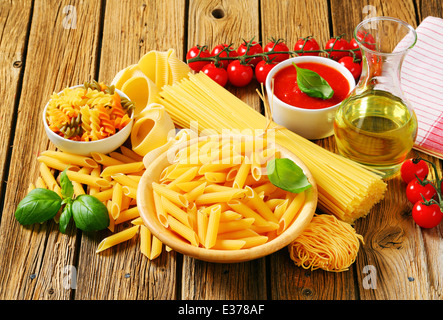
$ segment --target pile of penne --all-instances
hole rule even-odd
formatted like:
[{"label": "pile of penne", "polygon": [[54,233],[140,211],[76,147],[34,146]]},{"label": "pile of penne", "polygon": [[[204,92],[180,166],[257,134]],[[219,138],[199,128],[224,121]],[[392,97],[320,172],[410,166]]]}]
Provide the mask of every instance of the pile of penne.
[{"label": "pile of penne", "polygon": [[[162,243],[144,226],[139,214],[136,199],[138,184],[145,168],[141,157],[129,148],[123,146],[118,150],[109,154],[91,153],[90,157],[50,150],[42,152],[37,159],[39,163],[39,175],[35,184],[30,184],[29,189],[38,188],[45,188],[55,191],[61,196],[61,189],[59,181],[59,174],[67,167],[67,174],[74,187],[74,196],[85,194],[93,195],[100,200],[107,206],[110,218],[110,224],[108,228],[113,234],[105,238],[98,246],[96,252],[100,252],[120,243],[131,239],[136,235],[140,234],[140,251],[151,260],[158,257],[162,250]],[[133,226],[115,233],[116,226],[130,220]],[[58,221],[58,214],[54,219]]]},{"label": "pile of penne", "polygon": [[231,250],[246,249],[266,243],[285,231],[295,219],[305,202],[305,193],[294,194],[276,187],[269,180],[266,173],[266,165],[271,158],[280,156],[278,150],[265,139],[244,140],[232,139],[224,139],[220,136],[211,136],[196,143],[177,150],[168,166],[161,172],[159,181],[151,182],[156,214],[161,224],[194,246],[210,249]]}]

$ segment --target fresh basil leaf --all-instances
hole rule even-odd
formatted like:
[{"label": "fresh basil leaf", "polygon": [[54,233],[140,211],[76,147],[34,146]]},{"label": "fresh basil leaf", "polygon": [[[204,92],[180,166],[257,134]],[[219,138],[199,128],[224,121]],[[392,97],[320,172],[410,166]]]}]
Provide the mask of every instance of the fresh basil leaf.
[{"label": "fresh basil leaf", "polygon": [[96,231],[104,229],[108,227],[110,222],[109,216],[107,208],[101,201],[94,197],[89,195],[80,195],[72,202],[72,206],[71,208],[73,217],[76,227],[84,231]]},{"label": "fresh basil leaf", "polygon": [[64,207],[64,208],[60,216],[59,224],[59,228],[60,232],[65,233],[70,220],[71,220],[72,214],[72,202],[68,202]]},{"label": "fresh basil leaf", "polygon": [[54,191],[42,188],[36,188],[28,193],[20,202],[15,212],[15,216],[19,223],[23,225],[29,225],[35,223],[40,223],[52,219],[57,213],[61,207],[62,200],[58,194]]},{"label": "fresh basil leaf", "polygon": [[284,190],[294,193],[299,193],[311,187],[311,185],[308,180],[302,169],[296,164],[291,160],[287,158],[278,158],[270,161],[267,165],[267,171],[268,177],[272,184]]},{"label": "fresh basil leaf", "polygon": [[74,190],[72,182],[71,182],[66,173],[67,169],[66,169],[61,173],[60,178],[60,180],[61,192],[63,199],[70,199],[72,198],[74,194]]},{"label": "fresh basil leaf", "polygon": [[298,67],[294,62],[293,64],[296,69],[297,73],[297,83],[300,90],[308,95],[308,96],[318,98],[325,99],[329,99],[333,96],[334,92],[328,82],[317,73],[311,70]]}]

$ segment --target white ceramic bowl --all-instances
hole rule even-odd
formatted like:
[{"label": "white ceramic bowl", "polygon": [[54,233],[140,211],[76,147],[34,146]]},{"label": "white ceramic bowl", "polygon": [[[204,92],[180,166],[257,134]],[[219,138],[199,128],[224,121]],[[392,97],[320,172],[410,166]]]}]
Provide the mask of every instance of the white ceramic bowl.
[{"label": "white ceramic bowl", "polygon": [[311,62],[323,64],[333,68],[340,72],[347,80],[351,91],[355,86],[355,82],[354,78],[348,69],[334,60],[328,58],[316,56],[300,56],[288,59],[276,65],[269,73],[266,80],[266,87],[269,103],[273,111],[273,118],[276,123],[287,128],[305,138],[312,140],[325,138],[333,134],[333,124],[336,111],[339,107],[340,103],[330,107],[321,109],[308,109],[296,107],[288,104],[282,101],[272,94],[271,80],[279,71],[293,63]]},{"label": "white ceramic bowl", "polygon": [[[50,129],[46,120],[46,112],[49,104],[49,100],[43,111],[43,122],[46,133],[49,139],[56,147],[65,152],[87,156],[89,156],[91,152],[109,153],[115,150],[122,145],[128,138],[131,132],[133,124],[133,115],[131,115],[131,120],[122,130],[111,136],[100,140],[84,142],[85,141],[75,141],[67,139],[54,132]],[[115,89],[115,90],[120,96],[129,100],[128,96],[119,90]],[[83,85],[77,85],[70,88],[83,87]]]}]

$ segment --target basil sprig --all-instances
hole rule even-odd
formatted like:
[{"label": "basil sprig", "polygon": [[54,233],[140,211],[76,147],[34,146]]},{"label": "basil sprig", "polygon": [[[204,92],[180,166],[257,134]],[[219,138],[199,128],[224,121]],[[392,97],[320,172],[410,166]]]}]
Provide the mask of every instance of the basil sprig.
[{"label": "basil sprig", "polygon": [[318,98],[325,99],[329,99],[334,95],[334,91],[325,79],[323,78],[317,73],[311,70],[298,67],[295,63],[292,63],[296,69],[297,73],[297,83],[300,90],[308,95],[308,96]]},{"label": "basil sprig", "polygon": [[14,215],[21,225],[28,225],[36,223],[41,223],[55,217],[55,216],[63,206],[59,222],[59,228],[60,232],[64,233],[72,217],[76,227],[84,231],[96,231],[104,229],[108,227],[110,222],[108,211],[106,206],[98,199],[89,195],[81,195],[74,198],[74,191],[72,183],[64,170],[61,174],[60,179],[61,193],[62,197],[52,190],[37,188],[29,192],[27,196],[19,203]]},{"label": "basil sprig", "polygon": [[272,159],[267,165],[267,170],[268,178],[272,184],[284,190],[294,193],[299,193],[311,187],[311,185],[303,171],[298,165],[291,160],[287,158],[278,158],[276,159]]}]

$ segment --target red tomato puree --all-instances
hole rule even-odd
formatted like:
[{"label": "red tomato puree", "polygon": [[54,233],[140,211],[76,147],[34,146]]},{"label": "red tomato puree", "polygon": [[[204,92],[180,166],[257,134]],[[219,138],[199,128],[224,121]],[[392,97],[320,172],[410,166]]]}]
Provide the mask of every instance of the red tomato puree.
[{"label": "red tomato puree", "polygon": [[334,91],[333,96],[329,99],[325,100],[308,96],[308,95],[300,90],[297,84],[297,73],[295,67],[292,65],[278,71],[274,77],[274,93],[276,97],[287,104],[301,108],[310,109],[320,109],[332,106],[343,101],[349,92],[349,84],[345,77],[338,71],[328,66],[318,63],[306,62],[297,64],[298,67],[308,69],[318,73],[321,77],[325,79]]}]

